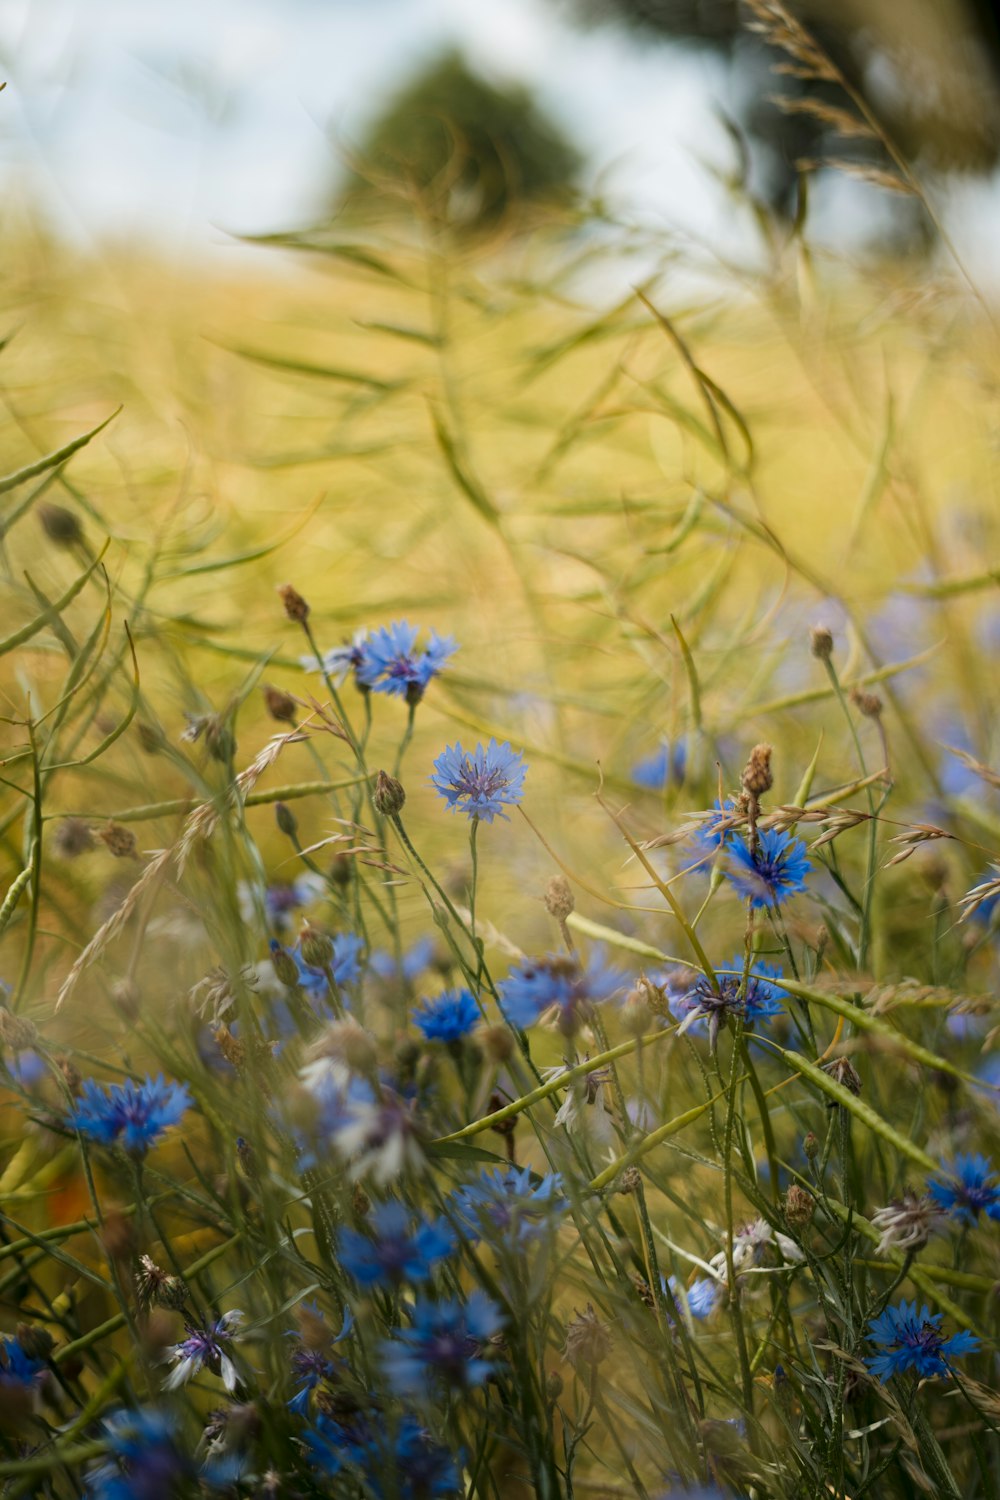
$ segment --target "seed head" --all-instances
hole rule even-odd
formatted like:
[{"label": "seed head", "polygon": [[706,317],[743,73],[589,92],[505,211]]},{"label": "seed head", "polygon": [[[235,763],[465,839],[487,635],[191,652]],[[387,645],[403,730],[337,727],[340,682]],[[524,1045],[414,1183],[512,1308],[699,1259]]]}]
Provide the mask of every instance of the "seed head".
[{"label": "seed head", "polygon": [[565,876],[559,874],[551,877],[547,884],[544,897],[545,905],[549,914],[562,924],[575,909],[575,898],[569,883]]},{"label": "seed head", "polygon": [[862,1081],[852,1062],[845,1055],[822,1065],[822,1070],[857,1097],[862,1092]]},{"label": "seed head", "polygon": [[47,1361],[52,1352],[55,1342],[51,1334],[43,1326],[26,1323],[22,1321],[16,1325],[15,1336],[18,1344],[29,1359]]},{"label": "seed head", "polygon": [[307,621],[310,611],[310,606],[291,584],[281,585],[277,590],[285,609],[286,615],[293,622],[303,624]]},{"label": "seed head", "polygon": [[611,1331],[607,1325],[600,1321],[592,1305],[588,1303],[584,1313],[575,1315],[568,1325],[564,1356],[574,1365],[580,1364],[595,1368],[607,1358],[613,1346]]},{"label": "seed head", "polygon": [[376,810],[381,816],[394,817],[400,813],[406,801],[406,793],[401,783],[382,769],[377,774],[372,800]]},{"label": "seed head", "polygon": [[822,1145],[814,1132],[808,1131],[803,1140],[803,1150],[808,1161],[814,1162],[818,1156]]},{"label": "seed head", "polygon": [[773,777],[770,766],[772,751],[772,746],[761,742],[752,749],[741,779],[744,790],[755,798],[759,798],[773,786]]},{"label": "seed head", "polygon": [[635,1193],[641,1185],[641,1172],[635,1165],[631,1165],[622,1172],[618,1185],[618,1192],[624,1195],[629,1195]]},{"label": "seed head", "polygon": [[17,1015],[6,1007],[0,1007],[0,1043],[14,1051],[21,1051],[35,1046],[38,1040],[38,1029],[29,1019]]},{"label": "seed head", "polygon": [[97,835],[115,858],[137,858],[138,849],[136,836],[131,829],[112,820],[102,829],[98,830]]},{"label": "seed head", "polygon": [[545,1387],[546,1395],[549,1401],[554,1402],[558,1400],[562,1393],[564,1388],[564,1381],[557,1371],[550,1371],[546,1377]]},{"label": "seed head", "polygon": [[290,694],[272,685],[268,684],[263,687],[263,693],[267,710],[271,717],[278,722],[295,723],[298,705]]},{"label": "seed head", "polygon": [[787,1191],[784,1202],[784,1214],[787,1224],[793,1229],[805,1228],[811,1221],[815,1210],[815,1201],[812,1194],[797,1184],[792,1184]]}]

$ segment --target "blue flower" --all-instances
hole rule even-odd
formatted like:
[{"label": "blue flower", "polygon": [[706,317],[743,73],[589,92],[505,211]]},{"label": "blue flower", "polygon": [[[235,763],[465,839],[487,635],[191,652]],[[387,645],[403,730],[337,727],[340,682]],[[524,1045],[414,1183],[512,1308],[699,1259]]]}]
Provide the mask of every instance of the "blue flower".
[{"label": "blue flower", "polygon": [[459,1462],[442,1446],[434,1442],[420,1421],[408,1412],[393,1426],[380,1419],[356,1418],[349,1422],[340,1422],[325,1414],[318,1415],[312,1427],[303,1434],[312,1466],[331,1478],[349,1466],[360,1472],[368,1490],[380,1500],[433,1500],[458,1493],[461,1489]]},{"label": "blue flower", "polygon": [[167,1357],[176,1364],[165,1384],[166,1390],[175,1389],[189,1380],[206,1366],[214,1373],[221,1374],[226,1389],[232,1393],[237,1383],[237,1371],[227,1351],[238,1335],[238,1330],[244,1314],[238,1309],[226,1313],[203,1330],[186,1324],[187,1338],[168,1350]]},{"label": "blue flower", "polygon": [[522,753],[513,751],[508,741],[500,745],[492,737],[487,747],[478,742],[474,753],[466,753],[459,742],[446,748],[434,762],[435,775],[431,779],[438,793],[444,797],[451,811],[463,811],[470,817],[492,822],[495,816],[508,817],[502,807],[519,804],[523,795],[523,785],[527,770]]},{"label": "blue flower", "polygon": [[480,1009],[472,993],[466,987],[445,991],[432,999],[426,999],[414,1010],[413,1021],[426,1039],[447,1042],[456,1042],[468,1035],[481,1019]]},{"label": "blue flower", "polygon": [[687,759],[687,747],[682,739],[672,746],[665,740],[656,752],[634,764],[631,769],[631,779],[638,786],[658,792],[670,785],[683,786]]},{"label": "blue flower", "polygon": [[967,1225],[973,1225],[982,1213],[995,1220],[1000,1218],[1000,1182],[988,1158],[978,1154],[961,1154],[956,1157],[950,1174],[943,1179],[933,1179],[928,1182],[928,1188],[931,1196],[940,1209]]},{"label": "blue flower", "polygon": [[[360,959],[364,949],[364,940],[354,933],[339,933],[332,936],[333,948],[331,971],[339,987],[359,980],[362,972]],[[325,973],[307,965],[302,957],[300,945],[289,950],[298,968],[300,988],[308,995],[315,999],[324,999],[328,997],[329,986]],[[269,944],[272,954],[280,945],[273,938]]]},{"label": "blue flower", "polygon": [[412,1327],[395,1330],[395,1338],[383,1341],[381,1347],[383,1366],[390,1384],[398,1394],[426,1392],[428,1382],[437,1378],[450,1388],[461,1390],[482,1385],[491,1374],[492,1364],[482,1356],[483,1347],[502,1327],[503,1319],[499,1309],[483,1292],[477,1290],[463,1303],[453,1300],[436,1303],[417,1301],[410,1310]]},{"label": "blue flower", "polygon": [[498,1245],[524,1244],[544,1236],[569,1209],[569,1204],[562,1191],[562,1178],[560,1174],[549,1173],[539,1179],[534,1178],[530,1168],[485,1169],[477,1182],[460,1187],[452,1195],[452,1209],[470,1243],[486,1238]]},{"label": "blue flower", "polygon": [[152,1407],[136,1410],[120,1410],[109,1415],[103,1422],[109,1455],[99,1468],[87,1476],[87,1492],[96,1500],[162,1500],[181,1492],[184,1482],[195,1476],[195,1465],[177,1444],[177,1419],[172,1412]]},{"label": "blue flower", "polygon": [[738,892],[754,908],[777,908],[797,893],[805,890],[805,878],[812,866],[807,857],[806,845],[785,832],[774,830],[760,830],[758,849],[753,853],[743,836],[731,833],[724,843],[731,862],[725,873]]},{"label": "blue flower", "polygon": [[[307,1415],[312,1393],[321,1383],[334,1379],[345,1367],[343,1361],[332,1358],[325,1352],[325,1348],[342,1342],[352,1331],[354,1323],[353,1313],[348,1309],[345,1314],[341,1331],[334,1337],[327,1337],[324,1345],[317,1342],[300,1343],[291,1355],[292,1377],[300,1386],[288,1403],[288,1408],[300,1416]],[[305,1305],[309,1322],[322,1340],[325,1329],[325,1321],[319,1308],[314,1303]],[[299,1336],[298,1331],[293,1329],[291,1336]]]},{"label": "blue flower", "polygon": [[128,1153],[143,1155],[167,1128],[179,1122],[192,1102],[186,1086],[167,1082],[160,1076],[154,1080],[148,1076],[142,1085],[127,1079],[123,1085],[111,1085],[106,1093],[93,1079],[85,1080],[76,1109],[67,1116],[67,1124],[102,1145],[120,1144]]},{"label": "blue flower", "polygon": [[705,975],[698,978],[682,1001],[677,1002],[677,1009],[686,1012],[678,1032],[688,1031],[699,1020],[707,1020],[711,1047],[714,1051],[721,1026],[730,1018],[742,1018],[746,1027],[751,1028],[759,1021],[765,1021],[783,1012],[781,1000],[785,992],[771,981],[781,978],[781,970],[763,962],[753,965],[747,975],[744,987],[744,958],[737,953],[730,967],[735,972],[717,971],[714,988]]},{"label": "blue flower", "polygon": [[429,968],[434,957],[435,947],[434,940],[427,935],[419,939],[397,959],[396,955],[386,950],[376,950],[369,956],[369,968],[378,978],[388,981],[401,977],[405,983],[412,983]]},{"label": "blue flower", "polygon": [[686,1304],[692,1318],[699,1321],[708,1318],[716,1308],[721,1296],[721,1284],[712,1277],[697,1278],[689,1285],[682,1288],[676,1277],[670,1275],[668,1284],[676,1302],[682,1307]]},{"label": "blue flower", "polygon": [[527,960],[514,967],[498,988],[502,1011],[512,1024],[522,1028],[532,1025],[547,1012],[552,1012],[563,1034],[572,1035],[588,1016],[593,1005],[612,996],[624,984],[624,976],[618,971],[605,967],[601,949],[595,949],[584,969],[577,956],[551,955],[540,961]]},{"label": "blue flower", "polygon": [[44,1361],[32,1358],[26,1352],[16,1338],[4,1337],[0,1341],[0,1388],[28,1390],[35,1388],[44,1380],[47,1367]]},{"label": "blue flower", "polygon": [[376,1238],[346,1228],[341,1231],[338,1243],[340,1264],[362,1287],[398,1287],[404,1283],[419,1283],[429,1279],[435,1264],[451,1255],[456,1247],[455,1235],[444,1218],[430,1221],[418,1217],[413,1227],[413,1213],[400,1202],[391,1200],[378,1206],[370,1215]]},{"label": "blue flower", "polygon": [[949,1358],[974,1352],[979,1346],[979,1339],[968,1331],[962,1331],[946,1339],[941,1334],[942,1314],[930,1314],[926,1304],[918,1312],[916,1302],[902,1302],[896,1307],[889,1307],[869,1324],[869,1339],[882,1348],[883,1352],[865,1358],[865,1365],[882,1382],[913,1368],[920,1377],[947,1375]]},{"label": "blue flower", "polygon": [[419,628],[401,621],[371,632],[361,645],[361,660],[356,669],[357,682],[361,686],[392,695],[405,697],[411,705],[419,702],[431,680],[442,671],[447,661],[459,648],[452,637],[440,637],[431,630],[426,650],[419,652],[415,649]]}]

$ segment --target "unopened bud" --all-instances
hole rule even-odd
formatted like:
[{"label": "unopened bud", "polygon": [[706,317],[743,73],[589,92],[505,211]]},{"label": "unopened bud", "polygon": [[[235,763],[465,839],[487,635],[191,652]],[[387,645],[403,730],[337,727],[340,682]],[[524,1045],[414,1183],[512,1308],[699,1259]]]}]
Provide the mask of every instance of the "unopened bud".
[{"label": "unopened bud", "polygon": [[49,503],[42,503],[37,508],[37,513],[46,534],[56,545],[66,547],[79,544],[83,539],[83,532],[78,518],[70,511],[64,507]]},{"label": "unopened bud", "polygon": [[817,625],[812,628],[810,635],[810,647],[812,655],[821,661],[829,661],[833,648],[833,634],[826,625]]},{"label": "unopened bud", "polygon": [[290,694],[272,685],[266,685],[262,688],[267,710],[271,717],[278,722],[295,723],[298,705]]},{"label": "unopened bud", "polygon": [[546,1396],[549,1401],[554,1402],[558,1400],[564,1389],[564,1381],[557,1371],[551,1371],[546,1375],[545,1388]]},{"label": "unopened bud", "polygon": [[235,1141],[237,1161],[244,1175],[252,1181],[258,1180],[259,1172],[254,1149],[244,1137],[238,1136]]},{"label": "unopened bud", "polygon": [[569,883],[563,874],[552,876],[547,884],[544,897],[546,909],[552,917],[562,924],[575,909],[575,898]]},{"label": "unopened bud", "polygon": [[820,1141],[814,1132],[808,1131],[803,1140],[803,1150],[808,1161],[814,1162],[818,1156],[820,1151]]},{"label": "unopened bud", "polygon": [[310,606],[291,584],[281,585],[277,590],[284,606],[287,617],[294,622],[304,624],[308,618],[310,611]]},{"label": "unopened bud", "polygon": [[299,987],[301,980],[298,967],[292,954],[279,943],[276,939],[272,939],[269,944],[272,965],[276,976],[280,983],[291,989],[295,989]]},{"label": "unopened bud", "polygon": [[304,921],[300,930],[299,939],[300,951],[304,962],[309,968],[321,971],[330,966],[334,955],[334,947],[332,939],[323,931]]},{"label": "unopened bud", "polygon": [[225,720],[212,716],[207,723],[204,732],[204,742],[210,757],[223,764],[229,764],[235,755],[237,746],[235,737],[231,727]]},{"label": "unopened bud", "polygon": [[514,1042],[509,1027],[502,1024],[481,1025],[474,1033],[474,1038],[487,1060],[496,1065],[500,1065],[508,1061],[512,1054]]},{"label": "unopened bud", "polygon": [[753,797],[758,798],[768,791],[774,783],[770,765],[772,748],[769,744],[760,743],[752,749],[741,779],[743,788]]},{"label": "unopened bud", "polygon": [[381,769],[377,775],[372,800],[376,810],[381,816],[394,817],[400,813],[405,803],[406,793],[401,783]]},{"label": "unopened bud", "polygon": [[275,805],[275,819],[279,831],[287,837],[293,839],[297,836],[298,824],[294,814],[287,803],[279,801]]},{"label": "unopened bud", "polygon": [[865,692],[853,687],[850,693],[851,700],[863,716],[874,719],[880,718],[883,706],[882,701],[877,694]]},{"label": "unopened bud", "polygon": [[329,869],[329,878],[335,885],[345,886],[350,883],[352,876],[352,864],[349,856],[343,853],[338,853],[333,857]]},{"label": "unopened bud", "polygon": [[644,1035],[652,1025],[653,1013],[649,1003],[647,990],[645,986],[636,985],[627,995],[621,1009],[621,1019],[624,1030],[629,1034],[636,1037]]}]

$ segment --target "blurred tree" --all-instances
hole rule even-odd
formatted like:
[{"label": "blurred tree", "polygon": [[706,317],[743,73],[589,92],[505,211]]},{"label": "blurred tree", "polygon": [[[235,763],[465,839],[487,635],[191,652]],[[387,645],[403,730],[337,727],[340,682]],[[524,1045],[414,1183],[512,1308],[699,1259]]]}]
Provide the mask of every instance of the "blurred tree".
[{"label": "blurred tree", "polygon": [[456,226],[471,230],[491,227],[523,205],[566,198],[580,165],[580,156],[522,85],[499,89],[473,72],[458,52],[448,52],[391,100],[361,145],[343,195],[345,203],[364,203],[376,195],[383,206],[394,189],[404,196],[417,192]]},{"label": "blurred tree", "polygon": [[[790,0],[787,11],[803,24],[905,157],[939,170],[988,171],[1000,157],[1000,23],[992,0]],[[878,168],[886,165],[885,151],[836,83],[776,52],[772,42],[780,28],[780,7],[729,0],[558,0],[589,22],[623,21],[652,37],[713,50],[729,61],[727,111],[734,134],[746,144],[746,186],[780,216],[795,212],[799,163],[819,164],[830,159]],[[918,204],[903,202],[900,226],[907,235],[922,228]],[[773,20],[761,27],[761,13],[769,9]]]}]

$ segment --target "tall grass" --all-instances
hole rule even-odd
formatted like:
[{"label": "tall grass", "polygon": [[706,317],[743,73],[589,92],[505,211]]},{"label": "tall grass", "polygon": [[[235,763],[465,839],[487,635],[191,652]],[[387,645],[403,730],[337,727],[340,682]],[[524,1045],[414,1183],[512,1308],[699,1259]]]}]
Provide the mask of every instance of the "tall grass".
[{"label": "tall grass", "polygon": [[[3,643],[3,1044],[1,1474],[7,1495],[508,1495],[994,1496],[998,1491],[995,1288],[1000,1197],[988,1159],[995,1150],[996,754],[993,698],[995,345],[979,305],[944,275],[828,265],[795,235],[753,273],[690,277],[677,246],[633,289],[626,256],[651,244],[606,221],[598,238],[568,224],[475,249],[426,222],[420,235],[291,236],[222,283],[121,252],[85,262],[48,243],[22,244],[4,294],[2,542],[9,603]],[[440,671],[398,696],[389,677],[301,664],[404,618],[459,643]],[[497,740],[521,753],[528,774],[493,821],[450,812],[430,778],[446,747]],[[94,1091],[164,1075],[137,1098]]]}]

